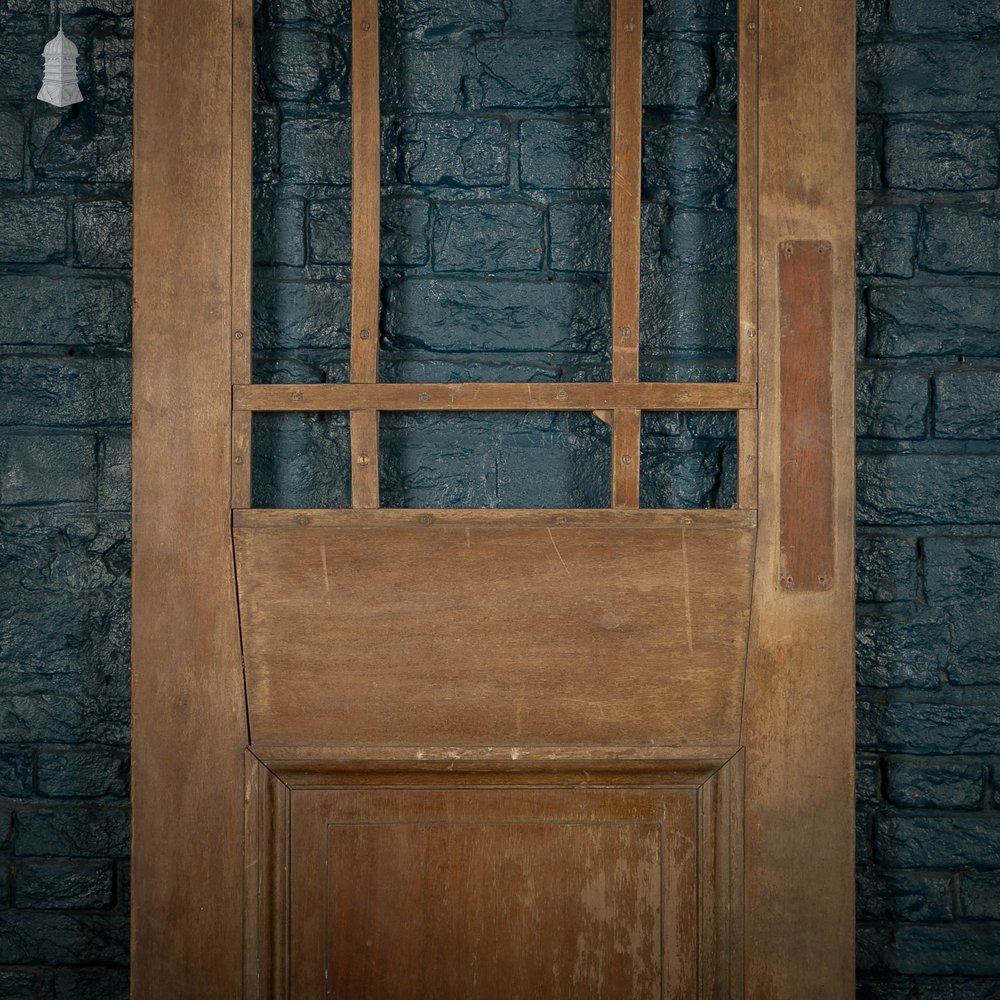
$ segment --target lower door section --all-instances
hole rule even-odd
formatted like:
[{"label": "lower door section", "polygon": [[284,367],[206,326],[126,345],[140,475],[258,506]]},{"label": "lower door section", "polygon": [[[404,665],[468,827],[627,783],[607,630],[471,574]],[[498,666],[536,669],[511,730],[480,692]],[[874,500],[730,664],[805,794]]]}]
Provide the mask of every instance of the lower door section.
[{"label": "lower door section", "polygon": [[679,761],[505,762],[359,765],[262,761],[248,752],[248,997],[367,1000],[641,1000],[742,996],[742,756]]}]

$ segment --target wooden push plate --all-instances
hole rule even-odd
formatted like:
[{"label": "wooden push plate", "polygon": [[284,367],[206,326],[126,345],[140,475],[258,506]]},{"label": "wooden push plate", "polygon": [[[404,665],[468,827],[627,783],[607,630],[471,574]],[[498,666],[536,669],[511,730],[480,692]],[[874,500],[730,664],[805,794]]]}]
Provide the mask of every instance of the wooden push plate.
[{"label": "wooden push plate", "polygon": [[780,376],[781,407],[780,428],[780,583],[784,590],[811,591],[831,589],[833,582],[833,420],[832,416],[833,282],[832,246],[828,241],[790,240],[780,243],[778,255],[781,357]]}]

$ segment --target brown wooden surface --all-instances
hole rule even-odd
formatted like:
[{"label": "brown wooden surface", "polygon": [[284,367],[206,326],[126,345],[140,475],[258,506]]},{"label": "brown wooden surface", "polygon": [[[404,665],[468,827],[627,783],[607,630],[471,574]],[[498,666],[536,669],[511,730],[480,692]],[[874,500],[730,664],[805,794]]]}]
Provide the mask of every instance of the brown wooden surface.
[{"label": "brown wooden surface", "polygon": [[782,588],[800,590],[828,589],[832,585],[834,555],[832,366],[833,344],[832,246],[824,240],[787,240],[781,245],[778,256],[779,333],[781,345],[780,380],[781,408],[780,429],[781,465],[780,497],[781,545],[779,571]]},{"label": "brown wooden surface", "polygon": [[557,383],[351,384],[300,384],[234,385],[234,405],[237,410],[270,411],[335,411],[366,409],[413,411],[446,410],[601,410],[621,407],[648,410],[732,410],[756,407],[756,385],[752,383]]},{"label": "brown wooden surface", "polygon": [[[350,378],[353,383],[374,383],[378,381],[381,206],[380,169],[381,124],[379,94],[379,0],[352,0],[352,253],[351,283],[352,303]],[[377,507],[379,502],[378,415],[370,406],[356,407],[367,411],[352,416],[350,424],[352,459],[352,502],[355,507]]]},{"label": "brown wooden surface", "polygon": [[616,409],[614,413],[612,428],[612,507],[618,509],[637,509],[640,505],[639,474],[640,454],[641,411],[637,409]]},{"label": "brown wooden surface", "polygon": [[362,511],[346,509],[246,509],[233,512],[234,526],[238,528],[343,527],[433,526],[458,525],[564,527],[681,527],[718,529],[733,528],[753,528],[756,524],[756,511],[740,509],[653,509],[631,510],[592,509],[404,509],[382,508],[376,511]]},{"label": "brown wooden surface", "polygon": [[234,40],[232,0],[139,0],[136,6],[135,65],[133,488],[133,680],[132,995],[139,1000],[237,997],[242,987],[243,753],[247,736],[232,563],[230,387],[233,337],[231,237],[234,231],[231,115]]},{"label": "brown wooden surface", "polygon": [[[758,27],[760,35],[760,333],[760,472],[759,524],[744,729],[746,752],[747,996],[772,1000],[847,1000],[854,995],[853,816],[853,608],[854,418],[853,367],[855,311],[854,243],[855,195],[855,8],[851,0],[816,0],[810,3],[760,0]],[[779,248],[786,240],[826,240],[833,246],[833,314],[832,318],[834,583],[830,591],[784,591],[779,584],[781,441]]]},{"label": "brown wooden surface", "polygon": [[729,744],[738,730],[744,666],[753,531],[734,529],[444,526],[437,527],[236,529],[237,566],[253,745],[420,744],[567,745],[600,743]]}]

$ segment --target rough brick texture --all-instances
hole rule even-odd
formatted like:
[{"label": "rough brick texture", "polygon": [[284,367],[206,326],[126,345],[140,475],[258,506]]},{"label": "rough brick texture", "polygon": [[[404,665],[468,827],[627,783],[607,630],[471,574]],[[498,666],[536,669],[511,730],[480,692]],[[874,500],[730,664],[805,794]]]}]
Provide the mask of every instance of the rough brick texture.
[{"label": "rough brick texture", "polygon": [[[859,128],[858,963],[864,1000],[994,1000],[1000,993],[1000,549],[1000,219],[997,206],[1000,16],[989,0],[859,0]],[[130,138],[131,0],[61,0],[67,31],[80,46],[85,105],[61,111],[36,103],[40,49],[51,33],[48,0],[0,0],[0,589],[0,997],[113,1000],[127,996]],[[600,0],[382,0],[386,42],[405,57],[387,61],[383,82],[383,377],[397,380],[606,378],[609,373],[607,4]],[[346,0],[263,0],[258,6],[258,97],[255,120],[255,338],[257,379],[318,381],[346,379],[349,311],[350,47]],[[734,350],[734,0],[657,0],[646,5],[642,322],[645,378],[732,378]],[[605,505],[608,430],[583,415],[425,415],[386,418],[382,474],[387,502],[399,505]],[[729,417],[648,415],[643,428],[643,502],[705,507],[732,503],[733,429]],[[339,416],[266,416],[255,427],[257,503],[345,505],[347,425]]]}]

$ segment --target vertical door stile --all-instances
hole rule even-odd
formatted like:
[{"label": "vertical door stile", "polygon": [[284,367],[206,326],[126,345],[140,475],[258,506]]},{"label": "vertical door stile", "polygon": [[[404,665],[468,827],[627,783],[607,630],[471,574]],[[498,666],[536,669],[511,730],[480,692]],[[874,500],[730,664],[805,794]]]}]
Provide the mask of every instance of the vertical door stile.
[{"label": "vertical door stile", "polygon": [[[639,379],[640,225],[642,133],[642,0],[613,0],[611,43],[612,79],[611,103],[612,223],[611,277],[612,315],[612,378],[614,382],[637,383]],[[612,425],[612,506],[616,508],[639,508],[641,410],[629,408],[615,410]]]},{"label": "vertical door stile", "polygon": [[[232,381],[234,385],[249,384],[252,378],[252,118],[253,80],[253,6],[251,0],[233,0],[232,153],[232,314],[231,329]],[[252,412],[234,410],[232,418],[232,508],[247,508],[251,507],[252,455]]]},{"label": "vertical door stile", "polygon": [[[360,383],[373,383],[378,381],[380,226],[380,132],[379,9],[378,0],[352,0],[352,203],[351,330],[350,381]],[[355,410],[350,413],[352,472],[352,505],[356,508],[377,508],[379,504],[378,412],[374,410]]]}]

